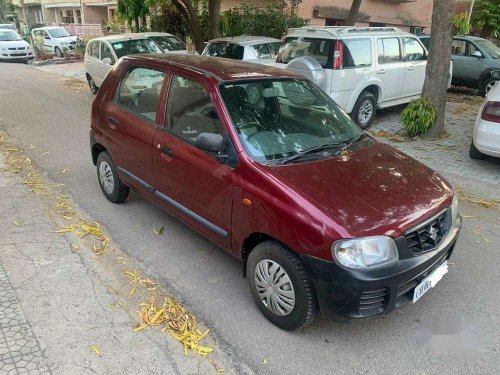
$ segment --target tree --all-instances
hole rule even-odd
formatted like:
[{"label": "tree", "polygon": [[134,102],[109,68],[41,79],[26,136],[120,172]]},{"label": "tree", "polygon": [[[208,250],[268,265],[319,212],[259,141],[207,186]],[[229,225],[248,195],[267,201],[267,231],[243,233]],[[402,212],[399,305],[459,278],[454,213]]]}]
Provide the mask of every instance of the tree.
[{"label": "tree", "polygon": [[456,0],[433,0],[432,25],[428,59],[427,63],[425,80],[421,96],[423,100],[431,104],[437,111],[436,121],[427,134],[430,137],[436,137],[444,133],[445,129],[445,116],[447,93],[451,54],[452,30],[451,20],[454,14]]},{"label": "tree", "polygon": [[220,18],[221,4],[221,0],[209,0],[208,5],[209,24],[208,27],[208,38],[211,39],[218,38],[220,35]]},{"label": "tree", "polygon": [[11,0],[0,0],[0,22],[7,22],[7,15],[15,10],[14,5],[13,5]]},{"label": "tree", "polygon": [[353,0],[346,22],[346,25],[350,26],[354,26],[356,21],[357,16],[362,2],[362,0]]},{"label": "tree", "polygon": [[478,0],[475,4],[472,14],[472,25],[476,28],[481,29],[481,36],[486,37],[493,36],[500,39],[500,4],[498,0]]},{"label": "tree", "polygon": [[145,23],[145,18],[149,11],[149,7],[144,0],[118,0],[117,5],[117,11],[120,17],[123,17],[128,23],[130,27],[134,21],[135,28],[135,32],[140,32],[140,24],[139,20],[141,19],[144,26]]}]

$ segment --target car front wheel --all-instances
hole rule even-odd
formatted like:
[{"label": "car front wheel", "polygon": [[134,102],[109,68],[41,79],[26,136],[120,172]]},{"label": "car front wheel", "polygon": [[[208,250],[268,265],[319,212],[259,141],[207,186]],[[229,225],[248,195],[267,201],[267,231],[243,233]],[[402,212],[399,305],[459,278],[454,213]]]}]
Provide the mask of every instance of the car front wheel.
[{"label": "car front wheel", "polygon": [[311,323],[317,315],[318,309],[316,294],[311,280],[300,258],[280,243],[275,241],[265,241],[256,246],[250,254],[247,263],[247,275],[253,297],[263,315],[275,325],[284,330],[295,330],[303,327]]},{"label": "car front wheel", "polygon": [[129,194],[129,188],[120,180],[113,162],[109,154],[105,151],[100,153],[97,159],[97,174],[100,186],[103,193],[108,200],[113,203],[120,203],[126,200]]}]

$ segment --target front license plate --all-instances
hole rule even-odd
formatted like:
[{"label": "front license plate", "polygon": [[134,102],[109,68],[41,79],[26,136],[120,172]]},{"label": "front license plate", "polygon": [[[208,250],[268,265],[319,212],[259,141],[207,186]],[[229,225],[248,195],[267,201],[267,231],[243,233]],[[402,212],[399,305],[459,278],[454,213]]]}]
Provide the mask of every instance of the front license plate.
[{"label": "front license plate", "polygon": [[414,303],[420,299],[427,291],[435,286],[442,278],[448,271],[448,265],[446,260],[442,264],[429,275],[416,287],[414,291],[413,302]]}]

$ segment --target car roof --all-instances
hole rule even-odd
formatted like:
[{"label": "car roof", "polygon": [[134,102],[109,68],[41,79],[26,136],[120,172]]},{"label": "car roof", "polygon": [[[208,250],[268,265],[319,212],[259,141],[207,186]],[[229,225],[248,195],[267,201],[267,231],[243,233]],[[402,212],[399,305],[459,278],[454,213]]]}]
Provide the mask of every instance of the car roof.
[{"label": "car roof", "polygon": [[143,55],[130,55],[122,57],[123,60],[133,61],[134,65],[139,65],[141,61],[152,61],[163,64],[167,67],[172,66],[184,68],[193,71],[212,76],[221,81],[232,81],[249,79],[268,78],[305,78],[295,73],[282,69],[254,63],[224,58],[186,54],[145,54]]},{"label": "car roof", "polygon": [[49,27],[45,27],[33,28],[32,31],[37,30],[49,30],[65,28],[66,27],[60,26],[51,26]]},{"label": "car roof", "polygon": [[216,42],[225,42],[242,45],[243,46],[256,44],[263,43],[280,42],[280,40],[275,38],[270,37],[256,36],[238,36],[234,37],[226,37],[213,39],[209,41],[209,43]]},{"label": "car roof", "polygon": [[147,36],[145,37],[154,36],[174,36],[173,34],[164,32],[142,32],[140,33],[133,33],[136,35]]},{"label": "car roof", "polygon": [[94,38],[90,40],[93,41],[107,41],[111,43],[124,41],[128,40],[147,39],[147,36],[133,33],[128,33],[126,34],[122,34],[110,35]]},{"label": "car roof", "polygon": [[473,40],[487,40],[485,39],[480,37],[469,35],[457,35],[453,37],[455,38],[459,38]]},{"label": "car roof", "polygon": [[311,37],[315,38],[334,39],[353,36],[357,36],[390,35],[394,36],[407,35],[415,36],[416,35],[405,32],[398,28],[394,27],[365,27],[343,26],[305,26],[298,28],[290,28],[287,33],[287,36]]}]

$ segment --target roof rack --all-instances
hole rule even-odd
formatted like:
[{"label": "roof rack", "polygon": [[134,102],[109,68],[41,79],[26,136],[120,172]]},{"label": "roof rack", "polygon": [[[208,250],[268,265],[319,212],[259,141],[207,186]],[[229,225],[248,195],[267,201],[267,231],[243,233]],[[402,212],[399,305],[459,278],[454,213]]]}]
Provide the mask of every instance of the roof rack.
[{"label": "roof rack", "polygon": [[382,32],[397,32],[401,31],[401,29],[394,27],[345,27],[341,30],[339,30],[340,32],[345,33],[367,32],[371,31]]},{"label": "roof rack", "polygon": [[401,29],[394,27],[367,27],[345,26],[306,26],[299,28],[290,28],[288,32],[300,32],[300,31],[324,33],[332,34],[337,36],[341,34],[361,33],[372,32],[401,32]]}]

